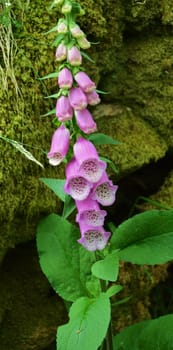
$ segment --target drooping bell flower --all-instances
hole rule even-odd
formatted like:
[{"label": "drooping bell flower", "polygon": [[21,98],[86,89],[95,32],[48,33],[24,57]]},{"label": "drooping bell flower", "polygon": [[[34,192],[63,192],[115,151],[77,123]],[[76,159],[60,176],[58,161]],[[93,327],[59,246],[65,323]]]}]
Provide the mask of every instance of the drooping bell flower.
[{"label": "drooping bell flower", "polygon": [[79,166],[74,157],[67,165],[66,168],[66,180],[64,188],[65,193],[69,194],[74,199],[79,201],[87,198],[90,192],[90,190],[92,186],[92,184],[87,181],[80,173],[79,170]]},{"label": "drooping bell flower", "polygon": [[97,126],[91,114],[87,109],[84,109],[80,111],[75,111],[75,116],[77,124],[82,131],[86,134],[90,134],[96,131],[97,131]]},{"label": "drooping bell flower", "polygon": [[98,182],[106,168],[107,164],[99,159],[99,157],[96,149],[94,145],[89,141],[81,137],[79,137],[73,148],[75,157],[79,165],[79,169],[82,176],[89,181],[93,183]]},{"label": "drooping bell flower", "polygon": [[93,106],[99,104],[101,100],[98,94],[95,90],[91,91],[93,92],[87,93],[87,101],[89,105]]},{"label": "drooping bell flower", "polygon": [[67,89],[71,88],[71,87],[73,83],[73,78],[72,74],[69,69],[65,67],[66,68],[64,68],[59,72],[58,79],[58,84],[61,89]]},{"label": "drooping bell flower", "polygon": [[71,90],[69,92],[69,101],[72,107],[76,110],[81,110],[85,108],[86,108],[87,104],[87,100],[86,96],[80,87],[73,87],[75,88],[71,88]]},{"label": "drooping bell flower", "polygon": [[111,234],[110,232],[106,232],[103,227],[91,227],[82,222],[79,224],[81,233],[81,237],[78,241],[78,243],[82,244],[88,251],[93,251],[100,250],[104,249]]},{"label": "drooping bell flower", "polygon": [[64,60],[65,58],[66,60],[67,54],[67,49],[64,43],[60,43],[57,48],[56,51],[56,52],[55,56],[57,61],[59,62]]},{"label": "drooping bell flower", "polygon": [[69,102],[69,101],[68,97],[64,96],[62,96],[57,100],[56,107],[56,116],[60,122],[63,122],[71,119],[73,115],[73,110]]},{"label": "drooping bell flower", "polygon": [[72,47],[69,49],[68,48],[67,55],[67,59],[69,63],[73,66],[77,66],[81,65],[82,61],[82,57],[80,52],[77,47],[74,46]]},{"label": "drooping bell flower", "polygon": [[87,49],[91,47],[91,46],[90,42],[85,38],[87,37],[82,37],[77,39],[78,45],[81,47],[79,48],[86,49]]},{"label": "drooping bell flower", "polygon": [[59,34],[63,34],[67,33],[68,29],[67,27],[67,23],[66,20],[62,19],[59,19],[58,23],[57,28]]},{"label": "drooping bell flower", "polygon": [[70,31],[73,37],[76,38],[80,38],[85,36],[84,32],[80,29],[79,25],[75,24],[77,23],[74,23],[70,24]]},{"label": "drooping bell flower", "polygon": [[47,155],[50,164],[54,166],[59,165],[66,156],[69,148],[70,138],[70,133],[68,129],[63,125],[61,125],[54,133],[52,137],[51,147],[49,152]]},{"label": "drooping bell flower", "polygon": [[113,184],[111,180],[109,180],[108,176],[105,171],[104,173],[100,180],[94,186],[91,193],[91,198],[98,201],[101,205],[106,206],[112,205],[114,203],[115,199],[116,192],[118,188],[118,186],[114,185]]},{"label": "drooping bell flower", "polygon": [[97,201],[91,199],[89,195],[86,200],[80,201],[76,201],[76,208],[77,206],[78,213],[76,217],[76,222],[82,222],[82,221],[89,226],[103,226],[104,222],[104,219],[106,215],[107,214],[105,210],[101,210]]},{"label": "drooping bell flower", "polygon": [[85,72],[84,72],[81,71],[76,74],[75,75],[74,77],[76,81],[82,90],[86,93],[88,93],[94,90],[96,87],[95,83],[93,82]]}]

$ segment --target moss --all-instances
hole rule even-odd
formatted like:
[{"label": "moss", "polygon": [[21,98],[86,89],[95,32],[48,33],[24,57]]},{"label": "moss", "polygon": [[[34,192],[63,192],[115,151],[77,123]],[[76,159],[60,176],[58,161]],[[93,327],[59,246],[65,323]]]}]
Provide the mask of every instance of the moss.
[{"label": "moss", "polygon": [[145,119],[166,141],[171,148],[173,144],[172,128],[173,118],[172,114],[173,106],[172,98],[173,94],[173,87],[172,83],[173,73],[172,67],[173,67],[172,49],[173,41],[172,37],[166,30],[164,35],[158,36],[155,34],[151,35],[141,34],[129,41],[124,42],[124,60],[119,61],[119,66],[117,63],[117,71],[115,75],[105,77],[101,86],[102,88],[106,84],[109,91],[112,93],[105,98],[108,100],[117,100],[132,109],[135,114]]},{"label": "moss", "polygon": [[113,105],[102,105],[97,108],[96,113],[96,118],[98,118],[99,131],[110,135],[122,143],[116,146],[100,146],[100,153],[108,155],[119,169],[119,176],[125,176],[125,174],[129,173],[153,161],[156,161],[164,156],[167,150],[166,142],[160,138],[156,131],[146,122],[141,118],[132,113],[132,111],[124,108]]},{"label": "moss", "polygon": [[29,350],[43,349],[55,339],[57,326],[63,323],[67,322],[67,317],[63,303],[52,291],[46,279],[41,273],[38,263],[38,259],[34,244],[28,244],[27,246],[23,245],[10,252],[6,257],[1,267],[0,278],[1,283],[0,304],[0,321],[1,325],[0,330],[0,338],[1,350],[5,350],[9,349],[16,350],[22,349]]}]

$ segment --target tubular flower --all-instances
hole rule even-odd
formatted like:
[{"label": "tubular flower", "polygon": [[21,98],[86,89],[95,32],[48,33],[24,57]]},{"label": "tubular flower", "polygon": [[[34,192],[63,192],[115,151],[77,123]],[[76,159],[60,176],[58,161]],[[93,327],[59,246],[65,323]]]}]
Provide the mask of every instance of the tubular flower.
[{"label": "tubular flower", "polygon": [[91,198],[98,201],[101,205],[106,206],[112,205],[114,203],[115,199],[116,192],[119,186],[113,185],[112,181],[110,181],[105,171],[103,175],[101,178],[98,182],[99,183],[95,184],[92,190],[91,194]]},{"label": "tubular flower", "polygon": [[94,90],[96,87],[95,83],[91,80],[87,74],[81,71],[77,73],[74,77],[76,81],[80,87],[84,92],[88,93]]},{"label": "tubular flower", "polygon": [[106,168],[106,163],[100,160],[96,149],[93,144],[89,141],[81,137],[79,137],[73,148],[75,157],[79,165],[79,170],[82,176],[86,179],[92,183],[98,182],[102,176],[102,175]]},{"label": "tubular flower", "polygon": [[88,104],[93,106],[99,104],[101,100],[100,99],[99,95],[98,94],[95,90],[91,91],[93,92],[87,93],[87,100]]},{"label": "tubular flower", "polygon": [[76,38],[80,38],[85,36],[85,35],[84,33],[76,23],[75,23],[71,25],[70,26],[70,31],[73,37]]},{"label": "tubular flower", "polygon": [[87,49],[91,47],[91,46],[90,42],[85,38],[87,37],[80,37],[82,38],[78,38],[77,41],[79,46],[83,49]]},{"label": "tubular flower", "polygon": [[87,104],[87,100],[86,96],[80,87],[73,87],[69,92],[69,101],[72,107],[76,110],[81,110],[85,108],[86,108]]},{"label": "tubular flower", "polygon": [[68,97],[62,96],[57,100],[56,107],[56,116],[60,122],[66,121],[71,119],[73,115],[73,110],[69,102]]},{"label": "tubular flower", "polygon": [[77,48],[77,47],[74,46],[69,49],[68,50],[67,55],[67,59],[69,63],[73,66],[76,66],[81,65],[82,61],[82,57],[80,52]]},{"label": "tubular flower", "polygon": [[69,69],[65,67],[65,68],[62,69],[59,73],[58,80],[58,84],[60,88],[64,89],[68,88],[67,89],[71,88],[71,87],[73,83],[73,78],[72,74]]},{"label": "tubular flower", "polygon": [[105,232],[104,228],[102,227],[92,227],[87,225],[83,223],[79,223],[81,234],[81,238],[77,241],[81,244],[88,250],[91,251],[100,250],[104,249],[111,234],[110,232]]},{"label": "tubular flower", "polygon": [[70,133],[68,129],[63,125],[61,125],[54,133],[52,138],[51,147],[49,152],[47,156],[49,160],[49,163],[54,166],[59,165],[66,156],[69,148],[70,138]]},{"label": "tubular flower", "polygon": [[103,226],[104,222],[104,219],[106,215],[107,214],[105,210],[100,210],[99,203],[98,205],[97,201],[91,199],[89,195],[86,200],[80,201],[76,201],[76,206],[78,210],[78,213],[76,217],[76,222],[83,222],[89,226]]},{"label": "tubular flower", "polygon": [[86,109],[84,109],[80,111],[75,111],[75,116],[77,124],[82,131],[86,134],[90,134],[96,131],[97,131],[97,126],[93,119],[91,113]]},{"label": "tubular flower", "polygon": [[57,48],[55,56],[57,61],[59,62],[64,60],[65,58],[66,60],[67,53],[67,49],[65,45],[63,44],[65,43],[60,43],[58,47]]},{"label": "tubular flower", "polygon": [[58,24],[57,29],[59,34],[63,34],[67,33],[67,29],[68,30],[66,21],[62,19],[61,18],[58,22]]},{"label": "tubular flower", "polygon": [[78,200],[83,200],[87,198],[90,192],[92,185],[80,174],[79,169],[78,163],[76,161],[74,157],[67,165],[66,168],[66,180],[64,188],[65,193],[70,194],[73,199],[80,201]]}]

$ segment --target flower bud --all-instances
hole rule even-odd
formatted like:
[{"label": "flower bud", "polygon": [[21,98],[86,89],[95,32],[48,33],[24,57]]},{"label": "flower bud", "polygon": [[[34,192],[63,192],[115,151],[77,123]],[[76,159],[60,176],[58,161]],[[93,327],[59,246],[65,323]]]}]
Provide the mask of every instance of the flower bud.
[{"label": "flower bud", "polygon": [[97,92],[95,90],[91,91],[93,92],[87,93],[86,97],[87,95],[87,100],[89,105],[94,106],[100,103],[100,101],[101,101],[99,96]]},{"label": "flower bud", "polygon": [[73,79],[72,74],[69,69],[65,67],[66,68],[64,68],[59,72],[58,81],[59,88],[63,89],[67,89],[71,88],[71,87],[73,83]]},{"label": "flower bud", "polygon": [[62,19],[61,18],[58,22],[57,29],[59,34],[63,34],[67,33],[67,29],[68,30],[66,21]]},{"label": "flower bud", "polygon": [[86,38],[87,37],[82,37],[78,39],[77,40],[77,41],[79,45],[82,49],[86,49],[90,48],[91,44],[90,43]]},{"label": "flower bud", "polygon": [[76,38],[80,38],[85,36],[84,32],[82,31],[78,25],[74,23],[75,24],[70,25],[70,31],[73,37]]},{"label": "flower bud", "polygon": [[91,80],[87,74],[81,71],[77,73],[74,78],[75,78],[76,81],[82,90],[86,93],[88,93],[94,90],[96,87],[95,83]]},{"label": "flower bud", "polygon": [[82,61],[82,57],[80,52],[77,48],[77,47],[74,46],[69,49],[68,50],[67,55],[67,59],[69,63],[73,66],[76,66],[81,65]]},{"label": "flower bud", "polygon": [[69,93],[69,101],[71,106],[76,110],[78,110],[78,111],[83,109],[86,108],[87,104],[87,101],[86,96],[80,87],[75,87],[71,89]]},{"label": "flower bud", "polygon": [[73,115],[73,110],[69,102],[69,101],[68,97],[64,96],[62,96],[57,100],[56,107],[56,116],[60,122],[66,121],[71,119]]},{"label": "flower bud", "polygon": [[61,10],[61,11],[63,14],[67,14],[71,12],[72,8],[72,6],[70,2],[71,1],[65,1],[65,2],[62,7]]},{"label": "flower bud", "polygon": [[67,49],[65,45],[63,44],[65,43],[60,43],[58,47],[57,48],[55,56],[57,61],[59,61],[59,62],[64,60],[65,58],[66,60],[67,53]]},{"label": "flower bud", "polygon": [[97,131],[97,126],[93,119],[91,114],[90,113],[87,109],[84,109],[80,111],[75,110],[75,116],[78,127],[86,134],[90,134],[96,131]]}]

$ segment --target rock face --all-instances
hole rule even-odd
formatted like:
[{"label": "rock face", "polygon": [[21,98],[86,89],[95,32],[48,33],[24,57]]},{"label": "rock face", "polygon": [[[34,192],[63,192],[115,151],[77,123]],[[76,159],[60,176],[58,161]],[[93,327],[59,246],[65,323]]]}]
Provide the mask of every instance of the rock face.
[{"label": "rock face", "polygon": [[[45,154],[49,148],[53,126],[51,122],[51,116],[42,118],[43,114],[54,108],[55,101],[43,99],[57,91],[57,80],[40,81],[37,79],[55,70],[54,49],[51,45],[54,38],[54,34],[42,35],[56,24],[57,19],[60,15],[57,10],[50,12],[41,0],[22,2],[14,0],[10,15],[3,7],[2,32],[2,41],[6,59],[9,40],[11,44],[10,61],[3,59],[0,67],[1,85],[0,95],[1,107],[0,130],[3,136],[22,143],[44,165],[44,169],[27,159],[6,141],[0,139],[0,156],[1,160],[0,179],[1,192],[0,207],[0,259],[2,263],[0,297],[0,319],[1,325],[0,342],[2,350],[43,349],[51,343],[55,334],[55,324],[59,323],[59,315],[62,311],[62,305],[56,297],[52,298],[48,308],[49,321],[43,317],[40,325],[35,313],[35,307],[38,314],[42,312],[38,293],[44,294],[43,303],[47,304],[48,286],[36,265],[36,254],[27,243],[25,248],[15,248],[19,244],[34,240],[37,223],[44,215],[61,210],[61,204],[54,195],[39,181],[40,177],[64,178],[64,168],[52,168],[48,165]],[[167,153],[171,155],[173,144],[173,68],[172,45],[173,6],[171,0],[149,0],[141,1],[129,0],[80,0],[87,14],[79,19],[79,23],[91,42],[97,42],[87,53],[96,61],[92,64],[86,60],[84,64],[92,78],[96,80],[99,88],[110,93],[101,96],[103,103],[93,110],[98,123],[99,131],[109,134],[122,143],[113,147],[105,146],[99,148],[100,153],[112,159],[118,169],[117,180],[151,163],[163,158]],[[31,302],[25,294],[30,285],[36,284],[36,280],[41,282]],[[169,177],[168,184],[159,193],[159,201],[169,196],[169,186],[173,177]],[[31,264],[33,268],[27,270],[27,277],[21,269],[20,263],[27,269]],[[13,255],[6,254],[10,248],[15,249]],[[19,253],[20,249],[26,249],[27,254]],[[29,321],[33,315],[33,326]],[[15,272],[12,268],[17,261]],[[13,280],[12,274],[19,277]],[[54,314],[53,309],[60,308]],[[31,269],[36,269],[37,274]],[[10,20],[13,25],[9,26]],[[18,317],[21,312],[22,318]]]}]

